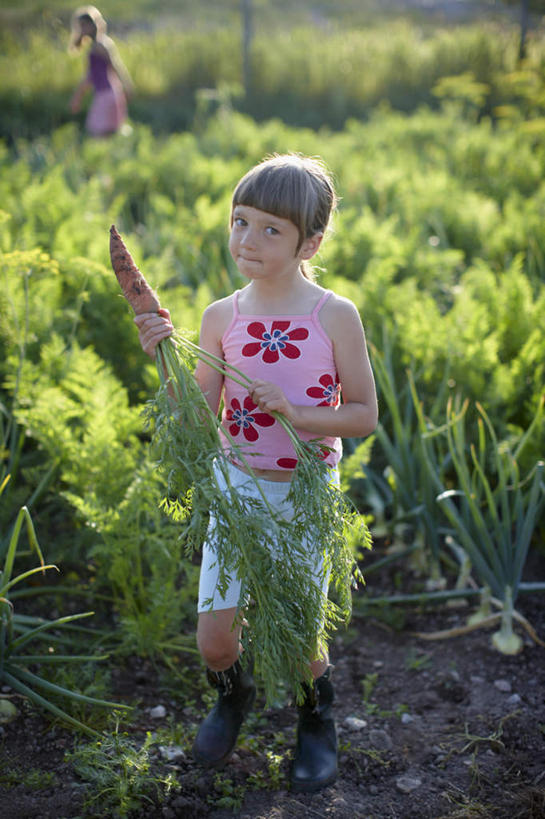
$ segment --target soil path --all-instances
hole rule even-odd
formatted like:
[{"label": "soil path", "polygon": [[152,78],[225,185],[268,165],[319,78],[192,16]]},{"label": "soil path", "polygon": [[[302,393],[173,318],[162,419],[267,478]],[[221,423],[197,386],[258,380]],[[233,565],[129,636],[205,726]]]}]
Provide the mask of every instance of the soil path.
[{"label": "soil path", "polygon": [[[210,701],[207,691],[188,705],[187,691],[168,689],[163,679],[136,660],[113,672],[115,695],[139,701],[138,717],[127,730],[136,743],[142,742],[146,732],[176,725],[186,740],[186,752],[169,762],[156,747],[150,760],[158,775],[172,772],[180,787],[162,802],[143,802],[130,816],[194,819],[229,819],[293,819],[327,817],[339,819],[441,819],[445,817],[484,817],[492,819],[545,819],[545,650],[524,636],[524,649],[517,657],[504,657],[491,648],[489,631],[480,630],[466,636],[432,643],[413,636],[415,632],[455,627],[466,620],[468,609],[457,607],[425,612],[389,612],[390,622],[356,615],[348,632],[338,638],[332,648],[340,754],[340,775],[336,784],[315,795],[291,795],[286,783],[297,715],[287,700],[266,711],[257,708],[244,730],[236,754],[221,774],[202,771],[192,760],[187,750],[199,718]],[[86,786],[63,757],[73,744],[74,735],[50,724],[30,708],[22,707],[21,717],[0,729],[0,815],[5,819],[74,819],[80,816],[116,816],[109,808],[82,809]],[[542,595],[519,600],[519,607],[543,637],[545,633],[545,607]],[[161,703],[165,709],[165,718],[152,718],[151,709]],[[26,771],[23,785],[5,772]],[[196,678],[203,682],[202,670],[196,669]],[[28,774],[35,771],[34,784]]]}]

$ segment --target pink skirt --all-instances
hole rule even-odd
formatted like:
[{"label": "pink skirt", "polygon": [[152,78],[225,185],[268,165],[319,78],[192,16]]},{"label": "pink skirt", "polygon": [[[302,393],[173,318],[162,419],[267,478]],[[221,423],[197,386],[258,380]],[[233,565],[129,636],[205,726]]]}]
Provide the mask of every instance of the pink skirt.
[{"label": "pink skirt", "polygon": [[115,83],[112,88],[96,92],[86,118],[86,129],[92,136],[101,136],[116,132],[121,127],[127,116],[127,107],[125,95],[120,83]]}]

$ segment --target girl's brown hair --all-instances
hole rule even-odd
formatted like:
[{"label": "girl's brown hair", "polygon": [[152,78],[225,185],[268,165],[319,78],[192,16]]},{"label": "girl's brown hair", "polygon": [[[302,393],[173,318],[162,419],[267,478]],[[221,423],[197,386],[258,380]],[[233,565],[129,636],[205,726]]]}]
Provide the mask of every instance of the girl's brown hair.
[{"label": "girl's brown hair", "polygon": [[[305,240],[318,233],[324,234],[328,227],[331,215],[336,206],[338,200],[331,177],[321,160],[291,153],[282,155],[276,154],[267,158],[250,170],[239,182],[232,197],[231,226],[233,221],[233,210],[238,205],[243,205],[261,210],[289,220],[298,228],[299,236],[298,251]],[[312,278],[312,269],[303,262],[302,269],[306,278]]]},{"label": "girl's brown hair", "polygon": [[99,10],[95,6],[87,5],[78,8],[72,15],[71,26],[71,35],[69,43],[69,51],[77,51],[82,47],[83,37],[81,26],[83,22],[91,23],[95,29],[95,37],[103,37],[107,31],[107,23]]}]

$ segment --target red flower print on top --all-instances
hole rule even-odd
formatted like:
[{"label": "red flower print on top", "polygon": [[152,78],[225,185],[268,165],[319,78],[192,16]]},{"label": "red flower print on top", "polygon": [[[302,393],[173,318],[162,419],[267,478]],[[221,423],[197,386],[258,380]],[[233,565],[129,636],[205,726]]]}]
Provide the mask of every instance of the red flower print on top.
[{"label": "red flower print on top", "polygon": [[286,457],[277,459],[277,466],[282,469],[288,470],[292,470],[296,467],[298,460],[297,458],[292,458]]},{"label": "red flower print on top", "polygon": [[234,438],[239,434],[241,430],[246,440],[252,442],[256,441],[259,437],[259,433],[255,427],[255,425],[266,427],[272,426],[276,421],[271,415],[261,412],[255,412],[257,406],[247,395],[242,406],[237,398],[233,398],[231,402],[231,406],[226,413],[226,419],[229,423],[229,432]]},{"label": "red flower print on top", "polygon": [[278,320],[272,322],[270,331],[262,322],[253,322],[249,324],[247,330],[250,336],[259,340],[243,346],[242,355],[246,357],[253,357],[262,352],[262,358],[265,363],[276,363],[280,357],[280,353],[290,359],[297,359],[301,354],[300,348],[290,342],[306,340],[310,332],[305,328],[296,328],[288,330],[291,322]]},{"label": "red flower print on top", "polygon": [[316,386],[309,387],[306,391],[306,394],[313,398],[317,398],[322,399],[317,406],[338,406],[340,399],[340,384],[329,374],[324,374],[319,379],[320,387]]},{"label": "red flower print on top", "polygon": [[[298,460],[297,458],[285,457],[277,459],[276,463],[279,468],[287,470],[293,470],[297,467]],[[319,460],[325,460],[330,452],[329,448],[321,447],[320,452],[316,454]]]}]

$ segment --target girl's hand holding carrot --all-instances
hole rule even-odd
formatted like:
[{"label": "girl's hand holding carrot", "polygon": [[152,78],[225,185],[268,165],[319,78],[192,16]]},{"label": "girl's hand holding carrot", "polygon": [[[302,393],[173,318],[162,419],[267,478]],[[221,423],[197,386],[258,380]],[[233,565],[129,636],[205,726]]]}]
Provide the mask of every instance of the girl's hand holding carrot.
[{"label": "girl's hand holding carrot", "polygon": [[169,311],[165,308],[160,308],[158,312],[148,313],[143,313],[135,316],[134,321],[138,328],[139,339],[144,352],[153,359],[155,358],[155,353],[158,343],[172,334],[174,330]]},{"label": "girl's hand holding carrot", "polygon": [[282,389],[277,385],[271,382],[263,380],[255,380],[248,386],[248,391],[252,400],[262,412],[270,413],[273,412],[279,412],[291,421],[294,409],[292,404],[286,397]]},{"label": "girl's hand holding carrot", "polygon": [[155,349],[158,343],[172,334],[174,330],[169,311],[161,307],[157,295],[148,284],[133,259],[116,228],[113,224],[110,229],[110,254],[112,266],[125,297],[132,307],[136,315],[134,319],[139,331],[139,338],[142,348],[151,358],[155,358]]}]

